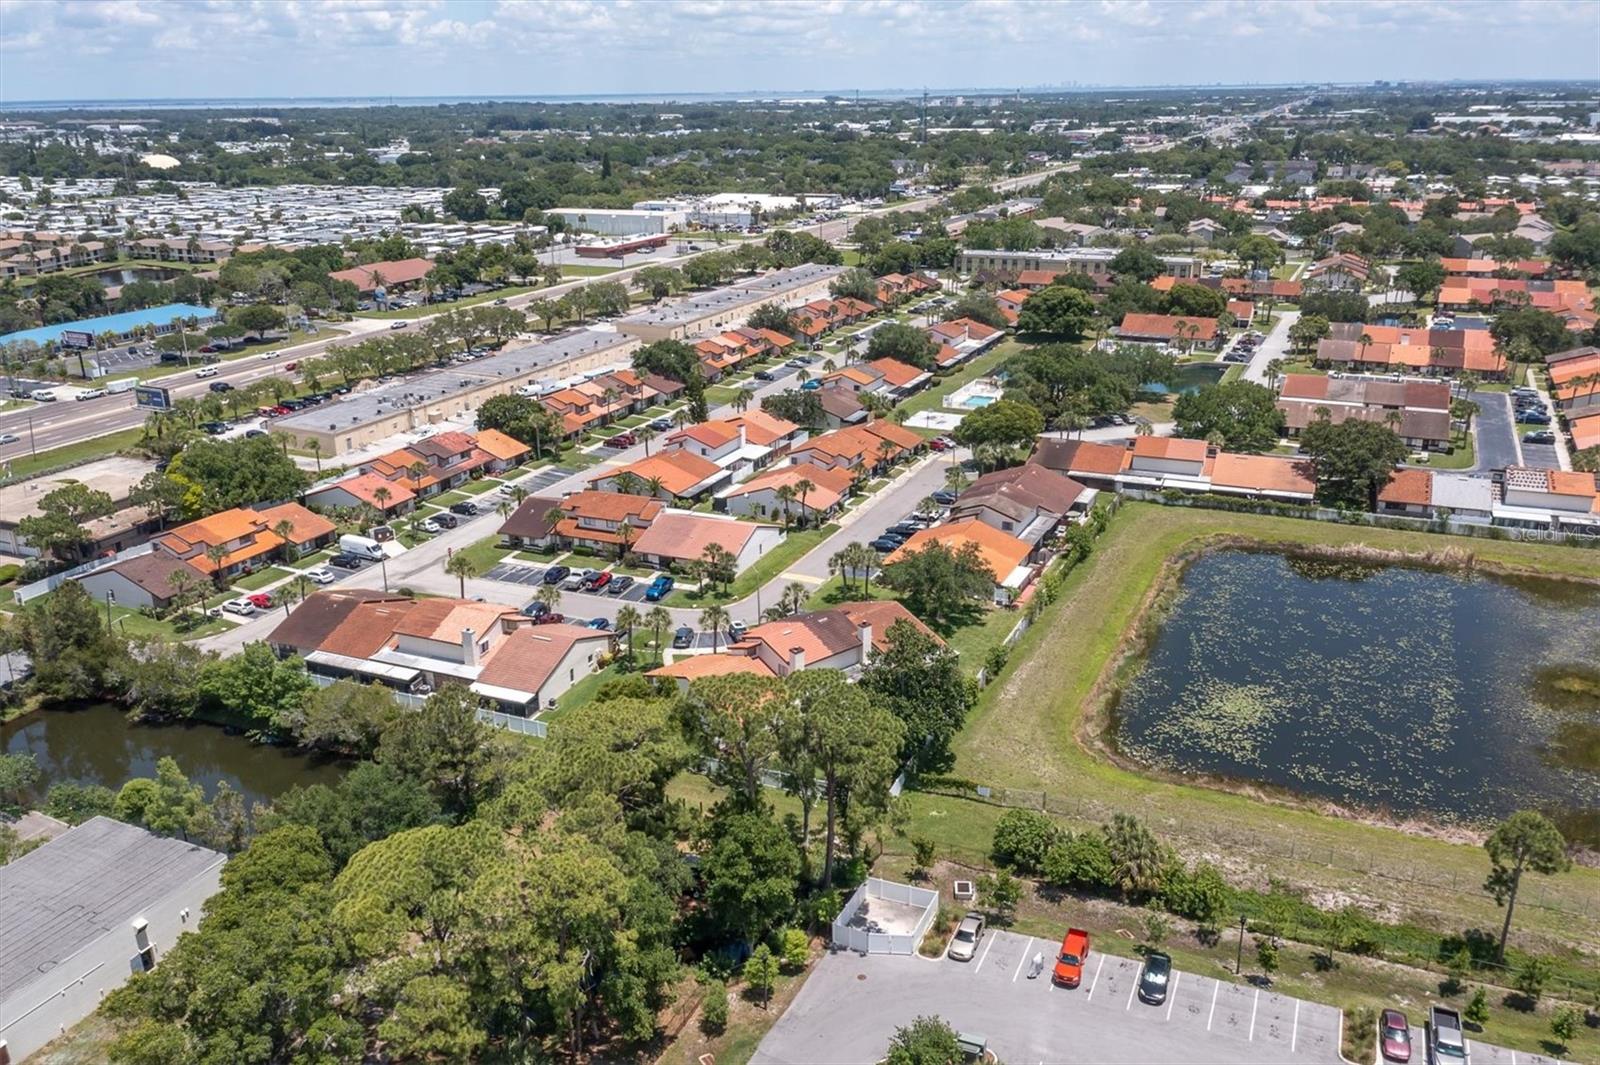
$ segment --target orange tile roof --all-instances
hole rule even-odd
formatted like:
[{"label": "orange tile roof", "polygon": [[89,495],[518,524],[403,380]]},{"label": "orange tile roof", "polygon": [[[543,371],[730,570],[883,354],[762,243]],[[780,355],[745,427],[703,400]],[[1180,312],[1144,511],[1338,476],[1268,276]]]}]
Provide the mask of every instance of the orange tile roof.
[{"label": "orange tile roof", "polygon": [[748,674],[770,678],[776,675],[759,657],[748,654],[715,653],[689,655],[681,657],[670,663],[647,672],[646,676],[671,678],[692,681],[703,677],[720,676],[735,674]]},{"label": "orange tile roof", "polygon": [[797,424],[759,409],[753,409],[723,420],[728,424],[737,428],[741,426],[745,429],[747,443],[769,448],[799,429]]},{"label": "orange tile roof", "polygon": [[624,473],[632,473],[646,483],[658,477],[664,489],[672,495],[684,495],[696,486],[722,472],[721,467],[708,459],[682,451],[654,454],[625,466],[604,471],[590,478],[590,484],[613,479]]},{"label": "orange tile roof", "polygon": [[867,364],[878,371],[893,387],[900,388],[908,385],[919,378],[927,376],[926,372],[913,366],[888,357],[873,360]]},{"label": "orange tile roof", "polygon": [[668,510],[661,513],[635,541],[634,550],[640,554],[680,560],[692,560],[701,558],[707,546],[714,542],[735,555],[740,553],[750,538],[760,526],[753,523],[681,511]]},{"label": "orange tile roof", "polygon": [[427,600],[403,601],[380,600],[356,605],[349,615],[322,640],[317,649],[333,654],[359,658],[367,658],[393,643],[395,630],[416,607]]},{"label": "orange tile roof", "polygon": [[1167,437],[1148,436],[1134,438],[1131,450],[1134,456],[1145,458],[1166,459],[1178,461],[1204,461],[1208,452],[1208,446],[1204,441]]},{"label": "orange tile roof", "polygon": [[463,630],[471,628],[479,638],[497,629],[502,619],[514,619],[521,616],[515,607],[504,604],[449,598],[424,599],[392,628],[393,634],[458,644]]},{"label": "orange tile roof", "polygon": [[530,453],[531,447],[496,429],[485,429],[477,431],[476,438],[477,446],[495,458],[506,462]]},{"label": "orange tile roof", "polygon": [[[342,489],[370,507],[376,507],[380,510],[413,501],[417,497],[410,488],[399,481],[392,481],[375,473],[358,473],[353,477],[347,477],[311,492],[312,496],[336,488]],[[389,493],[389,501],[380,508],[375,495],[380,488]]]},{"label": "orange tile roof", "polygon": [[1217,487],[1299,494],[1309,497],[1314,495],[1316,486],[1308,464],[1294,460],[1267,456],[1219,452],[1215,458],[1210,474],[1213,485]]},{"label": "orange tile roof", "polygon": [[1019,566],[1026,562],[1031,550],[1028,544],[977,519],[973,518],[942,524],[920,530],[884,560],[886,565],[892,565],[932,543],[939,543],[952,551],[958,551],[968,542],[976,545],[979,556],[992,572],[997,583],[1002,582]]},{"label": "orange tile roof", "polygon": [[336,529],[334,523],[299,504],[291,501],[258,511],[267,529],[272,530],[282,521],[289,521],[292,527],[289,538],[292,543],[303,544],[324,536],[331,535]]},{"label": "orange tile roof", "polygon": [[[1183,339],[1210,340],[1216,336],[1219,322],[1214,318],[1177,316],[1171,315],[1127,313],[1118,328],[1121,334],[1136,336],[1150,336],[1174,339],[1177,323],[1184,322],[1186,329]],[[1190,330],[1199,330],[1191,335]]]},{"label": "orange tile roof", "polygon": [[1432,472],[1427,470],[1406,468],[1395,470],[1387,483],[1378,495],[1378,502],[1400,505],[1412,505],[1427,506],[1431,504]]},{"label": "orange tile roof", "polygon": [[585,490],[570,495],[559,504],[560,508],[572,518],[586,518],[594,520],[620,522],[626,520],[638,525],[647,524],[657,516],[665,505],[659,500],[643,496],[596,490]]},{"label": "orange tile roof", "polygon": [[710,448],[718,448],[738,438],[738,429],[724,421],[709,421],[691,425],[676,432],[667,438],[667,444],[683,439],[693,440]]},{"label": "orange tile roof", "polygon": [[1600,408],[1592,412],[1569,420],[1569,426],[1575,449],[1580,451],[1591,447],[1600,446]]},{"label": "orange tile roof", "polygon": [[855,473],[843,468],[825,468],[803,463],[781,467],[761,473],[742,483],[727,496],[731,498],[766,490],[775,490],[786,485],[792,487],[802,480],[810,481],[813,487],[806,492],[805,504],[808,509],[826,511],[838,503],[855,481]]}]

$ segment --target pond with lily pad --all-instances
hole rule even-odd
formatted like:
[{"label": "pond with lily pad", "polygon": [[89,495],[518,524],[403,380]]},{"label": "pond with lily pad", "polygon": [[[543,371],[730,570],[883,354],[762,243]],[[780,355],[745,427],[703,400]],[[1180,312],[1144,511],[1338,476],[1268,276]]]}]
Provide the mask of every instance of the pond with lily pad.
[{"label": "pond with lily pad", "polygon": [[1600,587],[1568,581],[1501,577],[1473,571],[1353,563],[1229,548],[1203,554],[1188,565],[1150,641],[1142,665],[1114,700],[1111,731],[1121,753],[1159,770],[1259,785],[1346,807],[1438,822],[1484,824],[1523,807],[1545,810],[1574,837],[1599,844],[1600,774]]}]

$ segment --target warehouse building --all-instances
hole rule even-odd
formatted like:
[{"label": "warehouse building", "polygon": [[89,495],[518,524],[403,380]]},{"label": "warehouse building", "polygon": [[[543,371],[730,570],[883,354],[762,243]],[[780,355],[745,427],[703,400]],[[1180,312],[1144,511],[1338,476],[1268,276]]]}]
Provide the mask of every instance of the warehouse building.
[{"label": "warehouse building", "polygon": [[[959,271],[964,274],[986,271],[1005,273],[1020,273],[1024,271],[1043,271],[1053,273],[1081,272],[1097,279],[1108,278],[1113,274],[1110,265],[1120,248],[1082,248],[1017,251],[998,249],[966,249],[961,253],[958,265]],[[1194,280],[1202,275],[1202,262],[1196,257],[1157,255],[1163,266],[1163,274],[1181,280]]]},{"label": "warehouse building", "polygon": [[186,842],[160,837],[138,827],[97,815],[0,869],[0,938],[7,948],[0,962],[0,1061],[20,1062],[97,1009],[105,995],[124,984],[131,974],[154,969],[184,931],[197,927],[204,902],[218,890],[225,855]]},{"label": "warehouse building", "polygon": [[664,234],[684,228],[686,221],[686,212],[679,210],[647,210],[588,208],[553,208],[545,212],[546,216],[555,216],[563,219],[569,230],[593,233],[607,237],[641,236]]},{"label": "warehouse building", "polygon": [[720,331],[742,324],[757,306],[770,302],[791,307],[828,295],[829,283],[844,271],[844,267],[813,264],[803,264],[672,303],[655,307],[627,316],[616,323],[620,331],[648,343],[665,339],[680,340]]},{"label": "warehouse building", "polygon": [[355,394],[273,421],[273,433],[287,436],[290,446],[309,450],[314,439],[323,457],[334,456],[370,445],[396,435],[434,425],[476,409],[490,397],[533,385],[554,385],[561,378],[623,364],[641,343],[637,338],[606,329],[583,329],[543,342],[508,349],[457,368],[428,372]]}]

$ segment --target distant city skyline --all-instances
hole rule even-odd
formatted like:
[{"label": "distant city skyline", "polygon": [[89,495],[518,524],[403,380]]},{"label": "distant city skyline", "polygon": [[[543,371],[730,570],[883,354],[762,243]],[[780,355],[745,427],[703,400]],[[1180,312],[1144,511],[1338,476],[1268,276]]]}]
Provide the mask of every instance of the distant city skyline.
[{"label": "distant city skyline", "polygon": [[60,0],[0,0],[0,105],[25,101],[206,99],[608,97],[787,95],[937,91],[1045,91],[1077,85],[1103,88],[1399,81],[1588,79],[1600,77],[1600,6],[1571,0],[1467,0],[1453,4],[1330,0],[1089,3],[1030,0],[697,0],[693,3],[592,0],[522,3],[505,0],[340,0],[187,4],[131,0],[65,3]]}]

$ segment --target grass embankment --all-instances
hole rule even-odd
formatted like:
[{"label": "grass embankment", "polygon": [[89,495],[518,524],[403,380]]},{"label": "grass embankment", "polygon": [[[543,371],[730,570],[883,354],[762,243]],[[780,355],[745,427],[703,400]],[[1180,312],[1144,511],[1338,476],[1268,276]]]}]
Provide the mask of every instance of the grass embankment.
[{"label": "grass embankment", "polygon": [[[1008,672],[987,689],[957,741],[956,775],[979,783],[1046,793],[1052,811],[1067,810],[1062,821],[1076,826],[1096,823],[1119,811],[1136,814],[1188,857],[1209,856],[1242,886],[1264,888],[1271,877],[1305,889],[1325,904],[1357,899],[1378,916],[1448,931],[1498,927],[1502,911],[1478,890],[1488,870],[1483,850],[1472,841],[1454,842],[1318,812],[1307,806],[1162,780],[1117,766],[1083,748],[1077,737],[1105,665],[1128,641],[1149,592],[1171,556],[1202,538],[1233,535],[1289,544],[1359,545],[1416,552],[1450,549],[1471,552],[1481,561],[1556,575],[1600,578],[1600,552],[1510,541],[1494,541],[1332,525],[1301,520],[1132,504],[1119,511],[1092,558],[1066,578],[1060,598],[1014,648]],[[1516,938],[1526,946],[1600,942],[1600,870],[1580,868],[1561,876],[1530,881],[1518,909]],[[934,839],[946,853],[983,865],[1001,807],[966,798],[912,792],[907,798],[916,831]]]},{"label": "grass embankment", "polygon": [[109,456],[140,442],[143,437],[143,427],[136,427],[41,451],[34,455],[22,455],[9,460],[10,472],[9,480],[17,480],[37,475],[41,472],[84,463]]},{"label": "grass embankment", "polygon": [[481,305],[536,291],[538,286],[512,286],[450,302],[441,302],[394,309],[356,312],[355,317],[384,320],[411,320]]}]

